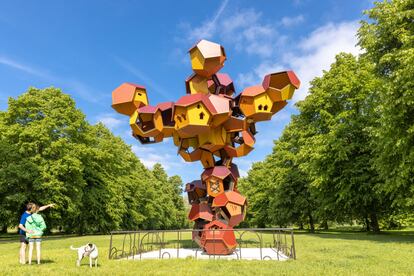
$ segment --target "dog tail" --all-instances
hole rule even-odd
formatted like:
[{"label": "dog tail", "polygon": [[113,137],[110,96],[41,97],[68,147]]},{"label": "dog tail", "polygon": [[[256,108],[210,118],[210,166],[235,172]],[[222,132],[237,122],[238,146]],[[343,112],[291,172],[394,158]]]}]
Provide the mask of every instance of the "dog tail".
[{"label": "dog tail", "polygon": [[79,249],[80,248],[74,248],[71,244],[70,248],[71,250],[75,250],[75,251]]}]

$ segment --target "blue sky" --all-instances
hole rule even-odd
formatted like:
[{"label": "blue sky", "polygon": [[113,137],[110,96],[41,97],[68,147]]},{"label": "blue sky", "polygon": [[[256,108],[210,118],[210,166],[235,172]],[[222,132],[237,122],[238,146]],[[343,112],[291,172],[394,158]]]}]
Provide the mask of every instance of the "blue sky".
[{"label": "blue sky", "polygon": [[31,86],[42,88],[52,86],[61,88],[75,99],[79,108],[87,115],[88,121],[94,124],[101,121],[129,144],[145,165],[151,168],[157,162],[161,163],[170,175],[179,173],[185,182],[199,178],[203,168],[197,163],[185,163],[178,155],[170,139],[158,144],[142,146],[131,137],[127,117],[117,114],[111,108],[111,91],[123,82],[133,82],[146,86],[151,104],[176,100],[185,93],[184,79],[192,73],[187,51],[198,39],[204,38],[221,44],[226,48],[227,60],[222,72],[229,73],[234,80],[237,92],[241,92],[245,87],[259,83],[266,73],[289,69],[295,70],[302,83],[294,98],[284,110],[275,115],[273,121],[257,123],[256,149],[244,158],[234,159],[242,174],[246,174],[252,162],[261,160],[272,151],[273,140],[278,138],[285,125],[289,122],[291,114],[295,113],[294,103],[306,96],[310,80],[321,75],[323,69],[328,69],[336,54],[342,51],[356,54],[360,51],[356,45],[356,33],[359,21],[364,18],[362,11],[373,6],[370,0],[349,1],[341,0],[231,1],[77,1],[1,1],[0,6],[0,110],[7,109],[7,98],[17,96]]}]

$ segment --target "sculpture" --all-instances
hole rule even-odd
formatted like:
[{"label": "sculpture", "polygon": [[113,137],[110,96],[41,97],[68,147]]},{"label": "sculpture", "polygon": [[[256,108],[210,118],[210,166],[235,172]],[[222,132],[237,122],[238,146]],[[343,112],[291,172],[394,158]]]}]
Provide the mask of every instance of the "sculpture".
[{"label": "sculpture", "polygon": [[[292,96],[295,89],[299,88],[300,82],[292,70],[265,75],[262,85],[250,86],[234,98],[235,89],[232,81],[228,75],[218,72],[223,66],[226,59],[224,48],[218,44],[205,40],[201,40],[189,50],[192,68],[194,72],[185,82],[187,96],[183,96],[176,102],[166,102],[150,107],[145,87],[130,83],[124,83],[112,92],[113,107],[117,112],[129,116],[133,136],[143,144],[161,142],[164,138],[171,137],[178,148],[178,154],[187,162],[200,161],[205,169],[200,179],[187,184],[185,188],[191,208],[188,218],[194,222],[194,229],[203,229],[203,231],[193,231],[193,240],[209,254],[231,254],[237,246],[236,238],[232,229],[245,219],[247,200],[237,191],[238,170],[236,165],[231,162],[233,158],[247,155],[252,149],[255,143],[255,122],[270,120],[272,116],[284,107]],[[215,231],[215,229],[226,229],[226,231]]]}]

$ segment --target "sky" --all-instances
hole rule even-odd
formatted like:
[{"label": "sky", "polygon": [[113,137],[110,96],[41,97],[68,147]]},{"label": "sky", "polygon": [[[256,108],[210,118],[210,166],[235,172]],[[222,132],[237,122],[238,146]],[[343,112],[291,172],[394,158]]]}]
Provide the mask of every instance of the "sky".
[{"label": "sky", "polygon": [[290,120],[292,114],[296,114],[295,102],[304,99],[308,93],[309,81],[326,71],[339,52],[359,53],[356,35],[360,20],[366,19],[362,11],[372,7],[372,0],[316,0],[200,1],[134,1],[130,0],[110,1],[0,1],[0,110],[6,110],[9,97],[16,97],[31,87],[43,88],[52,86],[60,88],[75,99],[78,108],[82,110],[91,124],[102,122],[116,135],[121,137],[149,169],[156,163],[161,163],[169,175],[179,174],[185,183],[199,178],[203,168],[198,162],[186,163],[177,154],[177,150],[170,139],[165,139],[162,143],[143,145],[131,137],[128,118],[115,112],[111,107],[111,91],[124,82],[133,82],[146,87],[151,106],[166,101],[175,101],[185,94],[184,80],[192,73],[188,49],[201,38],[221,44],[226,50],[227,60],[220,72],[228,73],[234,81],[237,93],[249,86],[261,83],[265,74],[293,69],[303,84],[289,104],[270,121],[258,123],[255,150],[245,157],[232,160],[238,165],[242,176],[246,175],[253,162],[261,161],[271,152],[274,143]]}]

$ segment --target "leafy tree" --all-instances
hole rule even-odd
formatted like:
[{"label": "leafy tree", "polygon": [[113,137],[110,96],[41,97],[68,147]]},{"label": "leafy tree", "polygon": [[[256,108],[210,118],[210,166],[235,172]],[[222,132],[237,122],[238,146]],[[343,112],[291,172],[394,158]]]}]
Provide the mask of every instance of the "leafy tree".
[{"label": "leafy tree", "polygon": [[363,59],[358,60],[350,54],[340,54],[328,72],[325,72],[321,78],[316,78],[311,82],[310,94],[304,101],[299,103],[300,116],[314,133],[308,144],[304,146],[304,156],[308,155],[309,162],[302,165],[312,174],[313,182],[319,193],[318,197],[322,204],[330,210],[335,210],[336,220],[340,220],[356,218],[368,222],[374,231],[379,231],[378,214],[387,207],[376,187],[381,181],[371,161],[373,154],[371,142],[372,137],[371,130],[375,123],[373,104],[377,101],[371,96],[378,86],[378,82],[372,73],[372,65]]},{"label": "leafy tree", "polygon": [[378,171],[384,180],[382,189],[387,192],[389,197],[398,208],[407,207],[412,211],[414,204],[414,81],[414,2],[410,0],[395,0],[391,1],[376,2],[374,8],[366,12],[371,20],[363,21],[359,33],[360,46],[365,50],[364,56],[374,63],[376,75],[382,80],[381,89],[376,93],[379,98],[378,105],[379,123],[374,132],[377,158],[375,163]]},{"label": "leafy tree", "polygon": [[55,202],[58,206],[52,211],[45,212],[48,228],[58,227],[70,232],[76,232],[80,234],[91,232],[105,232],[118,229],[148,229],[180,227],[184,222],[183,206],[179,203],[181,180],[176,177],[169,179],[162,167],[157,164],[155,173],[145,168],[127,145],[101,124],[91,126],[69,96],[54,88],[40,89],[31,88],[16,99],[9,99],[9,109],[0,113],[0,216],[3,231],[6,226],[15,225],[25,203],[29,201],[34,201],[40,204]]}]

